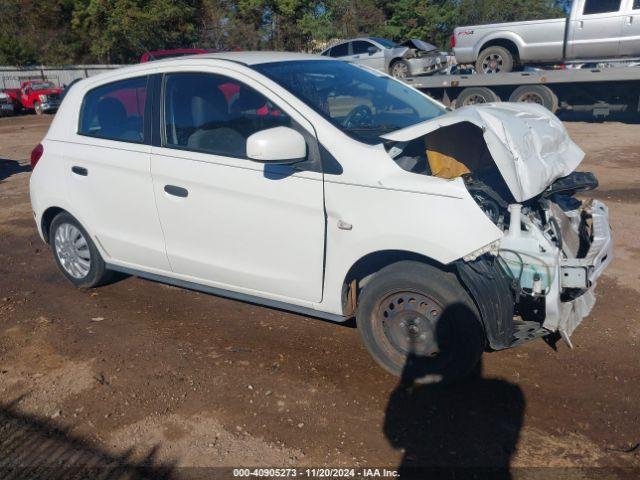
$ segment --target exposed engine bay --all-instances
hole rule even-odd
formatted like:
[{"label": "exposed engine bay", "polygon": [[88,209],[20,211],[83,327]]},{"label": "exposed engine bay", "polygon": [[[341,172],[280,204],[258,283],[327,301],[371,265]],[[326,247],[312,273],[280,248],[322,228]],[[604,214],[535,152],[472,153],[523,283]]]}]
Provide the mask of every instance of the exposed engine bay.
[{"label": "exposed engine bay", "polygon": [[[468,122],[462,122],[434,130],[422,137],[406,142],[387,144],[389,153],[399,166],[408,171],[450,180],[462,180],[467,189],[484,214],[504,233],[502,239],[464,258],[464,262],[471,264],[483,259],[498,263],[502,272],[508,276],[513,303],[514,327],[513,345],[522,339],[517,335],[518,325],[532,332],[532,338],[558,331],[570,346],[570,336],[583,319],[590,313],[596,300],[593,293],[597,280],[612,258],[612,243],[606,205],[597,200],[581,200],[575,196],[596,189],[599,183],[593,174],[574,172],[557,179],[532,198],[518,201],[497,165],[487,145],[483,129]],[[480,273],[477,268],[469,274],[481,277],[488,273]],[[496,341],[498,348],[513,346]]]}]

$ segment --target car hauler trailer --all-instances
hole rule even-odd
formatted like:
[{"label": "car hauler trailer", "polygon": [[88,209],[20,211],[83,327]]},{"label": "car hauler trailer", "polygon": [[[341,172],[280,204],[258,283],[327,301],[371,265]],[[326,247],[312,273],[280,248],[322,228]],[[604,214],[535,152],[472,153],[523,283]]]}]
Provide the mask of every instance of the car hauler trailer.
[{"label": "car hauler trailer", "polygon": [[640,66],[626,66],[612,68],[573,69],[514,72],[485,75],[472,74],[466,75],[437,75],[425,77],[410,77],[403,81],[456,108],[473,104],[505,101],[539,103],[555,113],[559,110],[588,113],[601,118],[614,113],[640,113]]}]

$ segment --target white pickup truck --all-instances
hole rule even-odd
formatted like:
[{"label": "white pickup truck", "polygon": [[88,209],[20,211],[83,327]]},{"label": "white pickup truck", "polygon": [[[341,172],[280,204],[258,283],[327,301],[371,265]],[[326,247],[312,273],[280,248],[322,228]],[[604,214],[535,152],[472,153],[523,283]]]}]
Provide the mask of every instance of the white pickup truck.
[{"label": "white pickup truck", "polygon": [[512,71],[516,65],[547,64],[555,64],[563,62],[640,56],[640,0],[574,0],[567,18],[460,27],[455,29],[452,39],[452,45],[458,64],[474,64],[478,73],[491,74]]}]

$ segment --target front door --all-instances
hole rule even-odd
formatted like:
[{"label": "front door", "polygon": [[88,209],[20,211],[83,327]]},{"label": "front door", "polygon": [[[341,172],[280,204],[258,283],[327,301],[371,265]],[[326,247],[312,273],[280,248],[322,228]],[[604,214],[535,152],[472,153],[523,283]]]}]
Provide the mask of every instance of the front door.
[{"label": "front door", "polygon": [[[295,170],[287,166],[269,166],[249,160],[246,155],[246,139],[255,132],[279,126],[299,126],[307,122],[297,112],[285,110],[270,100],[260,85],[235,73],[228,77],[222,73],[169,73],[164,78],[162,145],[153,149],[151,168],[158,211],[166,240],[167,254],[173,271],[183,279],[248,294],[317,302],[322,298],[325,222],[322,172]],[[307,132],[314,131],[307,123]]]},{"label": "front door", "polygon": [[623,18],[622,5],[622,0],[585,0],[581,13],[571,18],[571,30],[567,52],[568,59],[604,59],[614,57],[618,55],[622,31]]},{"label": "front door", "polygon": [[370,42],[362,40],[352,41],[352,55],[351,57],[352,61],[383,71],[385,70],[385,61],[384,52],[379,48]]}]

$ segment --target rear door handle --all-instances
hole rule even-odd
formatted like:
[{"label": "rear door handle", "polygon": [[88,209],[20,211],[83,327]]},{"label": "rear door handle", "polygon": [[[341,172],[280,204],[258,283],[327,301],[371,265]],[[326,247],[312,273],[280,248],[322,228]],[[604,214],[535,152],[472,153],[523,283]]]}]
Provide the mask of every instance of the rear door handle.
[{"label": "rear door handle", "polygon": [[72,170],[73,173],[82,176],[86,176],[88,175],[88,171],[86,168],[77,166],[73,166],[71,170]]},{"label": "rear door handle", "polygon": [[184,188],[172,185],[165,185],[164,190],[167,194],[178,197],[183,198],[189,197],[188,196],[188,190]]}]

